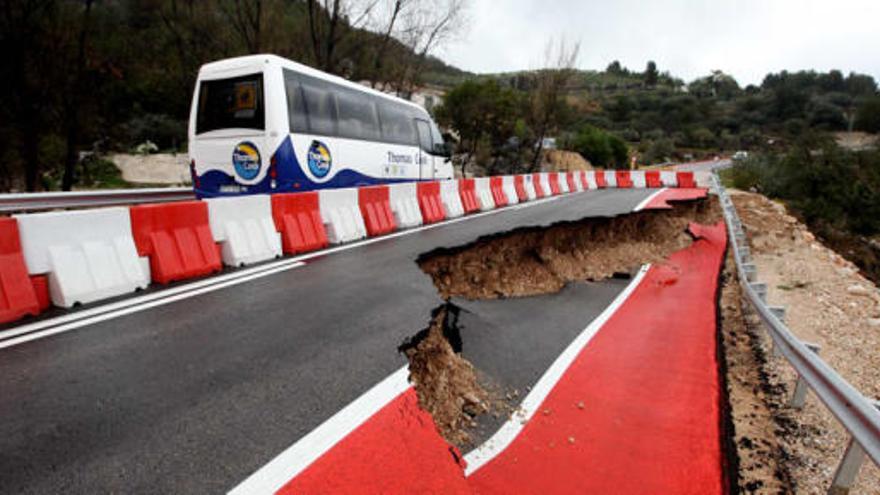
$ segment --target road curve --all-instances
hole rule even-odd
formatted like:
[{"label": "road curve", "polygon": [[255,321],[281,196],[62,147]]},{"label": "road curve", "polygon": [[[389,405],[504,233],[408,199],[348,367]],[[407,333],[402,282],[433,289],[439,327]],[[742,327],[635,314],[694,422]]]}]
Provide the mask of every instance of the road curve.
[{"label": "road curve", "polygon": [[[427,325],[431,309],[442,303],[429,279],[414,262],[418,255],[440,247],[457,247],[484,236],[523,227],[540,226],[592,216],[609,216],[629,212],[655,190],[593,190],[519,208],[510,208],[317,256],[274,274],[104,320],[73,330],[0,350],[0,493],[223,493],[406,362],[396,349],[402,341]],[[494,330],[472,340],[464,333],[464,353],[503,382],[517,386],[540,374],[542,368],[625,284],[612,281],[572,289],[569,295],[594,299],[571,313],[556,311],[540,315],[540,301],[521,304],[503,323],[510,333]],[[473,304],[464,332],[482,318],[500,324],[499,305]],[[528,338],[524,329],[540,320],[557,329],[540,339]],[[511,366],[538,345],[540,357],[520,366]],[[555,327],[548,314],[561,319]]]}]

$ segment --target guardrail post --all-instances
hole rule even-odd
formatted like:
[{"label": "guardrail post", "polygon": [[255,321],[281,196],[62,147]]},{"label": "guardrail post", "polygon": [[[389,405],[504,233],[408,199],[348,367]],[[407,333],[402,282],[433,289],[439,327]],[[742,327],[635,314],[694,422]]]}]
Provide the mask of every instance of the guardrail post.
[{"label": "guardrail post", "polygon": [[767,300],[768,287],[766,283],[762,282],[751,282],[751,286],[758,296],[760,300],[766,304]]},{"label": "guardrail post", "polygon": [[[781,322],[784,323],[785,321],[785,307],[779,306],[768,306],[768,308],[773,315]],[[772,356],[778,357],[782,355],[781,352],[775,342],[773,340],[772,351]]]},{"label": "guardrail post", "polygon": [[[830,495],[847,495],[853,486],[861,466],[866,456],[863,447],[851,436],[843,456],[835,472],[832,482],[827,493]],[[880,409],[880,401],[872,401],[875,408]]]},{"label": "guardrail post", "polygon": [[[808,387],[806,382],[801,375],[799,375],[793,395],[790,402],[790,406],[796,409],[800,409],[804,406]],[[814,353],[818,354],[820,350],[820,345],[809,343],[804,343],[804,345]]]}]

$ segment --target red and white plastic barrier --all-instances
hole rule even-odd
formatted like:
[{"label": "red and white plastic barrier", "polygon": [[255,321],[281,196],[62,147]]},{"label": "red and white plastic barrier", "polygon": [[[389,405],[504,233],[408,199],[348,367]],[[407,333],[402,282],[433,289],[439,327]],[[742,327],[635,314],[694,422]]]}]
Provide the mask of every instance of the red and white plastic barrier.
[{"label": "red and white plastic barrier", "polygon": [[320,249],[328,246],[328,241],[320,210],[318,191],[309,191],[298,193],[281,193],[272,195],[272,212],[275,223],[276,229],[281,235],[282,241],[282,249],[285,254],[296,254]]},{"label": "red and white plastic barrier", "polygon": [[5,217],[0,217],[0,323],[4,323],[17,320],[27,315],[35,316],[41,312],[41,303],[37,296],[37,291],[28,272],[21,246],[16,219]]},{"label": "red and white plastic barrier", "polygon": [[664,171],[666,170],[660,172],[660,178],[663,186],[668,187],[677,187],[678,185],[676,173],[673,171]]},{"label": "red and white plastic barrier", "polygon": [[456,218],[464,215],[464,208],[461,200],[461,196],[459,190],[459,180],[447,180],[440,182],[440,195],[442,203],[445,209],[447,218]]},{"label": "red and white plastic barrier", "polygon": [[446,219],[447,215],[441,197],[441,184],[437,181],[419,182],[417,185],[417,192],[419,207],[422,215],[423,223],[428,224],[438,222]]},{"label": "red and white plastic barrier", "polygon": [[358,201],[360,210],[368,236],[377,236],[387,234],[399,227],[391,208],[389,190],[388,186],[381,185],[358,188]]},{"label": "red and white plastic barrier", "polygon": [[209,221],[207,202],[195,201],[169,203],[138,205],[130,207],[131,227],[134,240],[139,256],[149,257],[151,277],[154,282],[163,284],[173,281],[206,275],[222,270],[220,249],[213,239]]},{"label": "red and white plastic barrier", "polygon": [[645,171],[632,170],[630,173],[630,177],[634,188],[645,188],[646,184]]},{"label": "red and white plastic barrier", "polygon": [[521,176],[503,176],[501,178],[502,184],[501,188],[508,201],[508,204],[516,204],[520,202],[519,194],[517,191],[515,183],[517,177]]},{"label": "red and white plastic barrier", "polygon": [[491,188],[491,183],[489,177],[474,178],[473,180],[480,211],[487,211],[495,208],[495,204]]},{"label": "red and white plastic barrier", "polygon": [[281,237],[275,229],[274,221],[272,217],[271,198],[267,195],[244,196],[207,199],[210,225],[214,240],[221,244],[221,258],[227,266],[240,266],[267,260],[281,256]]},{"label": "red and white plastic barrier", "polygon": [[395,219],[399,228],[409,228],[421,225],[423,224],[423,218],[420,209],[418,200],[417,185],[414,181],[408,183],[394,184],[389,186],[391,209],[394,214]]},{"label": "red and white plastic barrier", "polygon": [[52,302],[57,306],[70,307],[77,303],[86,303],[135,291],[139,288],[146,288],[150,282],[149,260],[145,257],[139,257],[133,239],[128,208],[115,207],[89,210],[39,213],[16,216],[22,249],[30,275],[48,274],[49,291]]},{"label": "red and white plastic barrier", "polygon": [[569,188],[567,177],[567,172],[556,172],[556,181],[558,185],[559,194],[566,194],[572,192]]},{"label": "red and white plastic barrier", "polygon": [[319,205],[328,240],[331,244],[339,244],[365,238],[367,233],[365,224],[359,208],[357,188],[341,188],[319,190]]}]

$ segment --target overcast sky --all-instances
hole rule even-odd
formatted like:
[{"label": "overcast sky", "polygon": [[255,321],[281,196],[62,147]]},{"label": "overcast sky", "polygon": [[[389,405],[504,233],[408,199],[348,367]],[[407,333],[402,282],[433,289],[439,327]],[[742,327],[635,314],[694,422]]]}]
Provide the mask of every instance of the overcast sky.
[{"label": "overcast sky", "polygon": [[582,43],[577,66],[583,69],[603,69],[615,58],[628,68],[641,71],[648,60],[655,60],[660,71],[667,71],[688,81],[717,69],[733,75],[743,86],[750,83],[759,84],[767,72],[802,69],[854,71],[880,77],[880,0],[496,0],[470,0],[468,28],[457,40],[449,43],[438,55],[445,61],[465,70],[480,73],[540,68],[546,40],[561,37]]}]

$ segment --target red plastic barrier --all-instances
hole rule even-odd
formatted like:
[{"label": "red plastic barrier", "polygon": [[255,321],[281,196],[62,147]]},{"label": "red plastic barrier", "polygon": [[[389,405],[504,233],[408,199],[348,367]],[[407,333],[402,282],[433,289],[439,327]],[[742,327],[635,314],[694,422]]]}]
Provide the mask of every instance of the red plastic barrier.
[{"label": "red plastic barrier", "polygon": [[576,172],[567,172],[566,175],[569,191],[573,193],[578,191],[577,185],[575,177]]},{"label": "red plastic barrier", "polygon": [[524,175],[515,175],[514,178],[514,185],[519,201],[522,202],[528,201],[528,195],[524,185]]},{"label": "red plastic barrier", "polygon": [[558,173],[550,173],[548,179],[549,184],[551,191],[550,191],[552,195],[559,195],[561,192],[558,179]]},{"label": "red plastic barrier", "polygon": [[358,196],[360,208],[368,234],[371,236],[383,235],[391,232],[397,227],[390,205],[389,190],[387,186],[358,187]]},{"label": "red plastic barrier", "polygon": [[490,177],[490,189],[495,203],[495,207],[500,207],[508,205],[509,201],[503,189],[503,178],[500,176]]},{"label": "red plastic barrier", "polygon": [[608,187],[605,177],[604,170],[596,170],[594,174],[597,186],[600,189]]},{"label": "red plastic barrier", "polygon": [[625,170],[619,170],[615,172],[617,187],[620,188],[633,188],[633,183],[631,177],[630,172]]},{"label": "red plastic barrier", "polygon": [[132,206],[130,212],[134,241],[140,256],[148,256],[150,260],[151,277],[154,282],[163,283],[204,275],[221,270],[220,249],[213,239],[209,224],[207,203],[198,201],[190,201],[164,204],[152,204]]},{"label": "red plastic barrier", "polygon": [[320,212],[318,191],[309,192],[276,194],[271,196],[273,218],[276,228],[281,234],[283,252],[287,254],[295,254],[317,250],[328,246],[328,240]]},{"label": "red plastic barrier", "polygon": [[588,183],[586,171],[581,171],[577,174],[579,174],[579,180],[580,180],[583,187],[583,190],[587,190],[590,188]]},{"label": "red plastic barrier", "polygon": [[443,205],[440,194],[440,183],[435,181],[430,182],[419,182],[417,185],[417,196],[424,224],[434,223],[446,219],[446,211]]},{"label": "red plastic barrier", "polygon": [[656,170],[645,171],[646,183],[646,187],[651,188],[662,188],[663,186],[660,176],[660,171]]},{"label": "red plastic barrier", "polygon": [[541,174],[539,173],[532,174],[533,185],[536,194],[536,198],[542,198],[548,195],[550,191],[545,191],[541,183]]},{"label": "red plastic barrier", "polygon": [[32,275],[30,278],[36,295],[40,311],[43,311],[47,309],[51,306],[51,301],[48,286],[48,275]]},{"label": "red plastic barrier", "polygon": [[459,179],[459,193],[461,198],[463,209],[466,214],[480,210],[480,205],[476,195],[474,179]]},{"label": "red plastic barrier", "polygon": [[698,187],[695,181],[694,174],[692,171],[680,171],[676,173],[677,177],[677,183],[679,188],[694,188]]},{"label": "red plastic barrier", "polygon": [[27,315],[37,315],[40,311],[40,304],[34,286],[28,273],[21,247],[16,219],[5,217],[0,217],[0,323],[15,321]]}]

